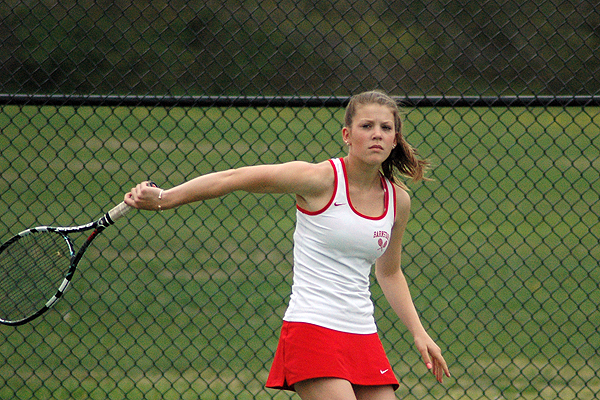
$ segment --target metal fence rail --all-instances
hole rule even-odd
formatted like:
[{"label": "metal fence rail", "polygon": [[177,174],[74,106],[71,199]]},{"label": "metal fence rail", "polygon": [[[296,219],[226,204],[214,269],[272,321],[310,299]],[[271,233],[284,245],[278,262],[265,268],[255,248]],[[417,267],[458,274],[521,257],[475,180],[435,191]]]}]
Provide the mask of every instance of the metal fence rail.
[{"label": "metal fence rail", "polygon": [[[81,224],[99,216],[135,183],[150,178],[167,188],[203,173],[244,165],[295,160],[321,161],[344,154],[340,131],[348,95],[380,87],[406,104],[405,136],[433,164],[432,181],[411,186],[412,214],[405,237],[403,267],[423,320],[444,351],[454,377],[442,386],[427,374],[408,334],[386,302],[375,281],[372,288],[380,334],[400,382],[398,398],[491,399],[596,399],[600,394],[598,343],[600,320],[600,107],[600,13],[592,1],[530,2],[501,1],[459,2],[243,1],[0,2],[0,242],[28,226]],[[290,289],[294,199],[289,196],[236,194],[162,213],[137,212],[121,221],[89,248],[66,297],[42,318],[19,328],[0,326],[0,399],[285,399],[294,395],[264,389]]]}]

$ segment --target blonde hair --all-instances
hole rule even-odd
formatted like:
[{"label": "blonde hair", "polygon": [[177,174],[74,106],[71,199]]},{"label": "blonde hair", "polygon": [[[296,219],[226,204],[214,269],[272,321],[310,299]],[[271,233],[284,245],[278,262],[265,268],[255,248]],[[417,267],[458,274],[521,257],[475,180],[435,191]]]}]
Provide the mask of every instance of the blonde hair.
[{"label": "blonde hair", "polygon": [[408,177],[415,182],[422,180],[429,180],[424,176],[430,164],[427,160],[419,159],[417,150],[410,145],[404,138],[402,134],[402,126],[401,111],[396,101],[388,95],[379,91],[369,91],[352,96],[346,108],[344,123],[347,128],[351,127],[354,118],[359,107],[371,104],[376,104],[387,107],[393,112],[397,145],[392,151],[389,156],[382,164],[382,173],[386,178],[404,188],[407,188],[402,182],[398,182],[393,178],[398,174]]}]

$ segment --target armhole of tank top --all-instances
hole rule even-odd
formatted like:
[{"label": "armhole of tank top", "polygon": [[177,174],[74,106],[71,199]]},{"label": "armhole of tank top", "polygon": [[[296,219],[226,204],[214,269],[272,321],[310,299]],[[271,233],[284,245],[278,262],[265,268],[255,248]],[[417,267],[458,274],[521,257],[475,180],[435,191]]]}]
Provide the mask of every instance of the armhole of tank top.
[{"label": "armhole of tank top", "polygon": [[394,183],[391,182],[386,180],[386,184],[388,184],[392,189],[391,194],[392,198],[390,204],[392,205],[393,209],[393,219],[394,223],[396,221],[397,211],[397,202],[396,189]]},{"label": "armhole of tank top", "polygon": [[322,213],[330,207],[334,200],[336,196],[338,189],[338,172],[334,162],[331,158],[329,161],[333,169],[334,173],[334,189],[331,197],[326,205],[321,209],[316,211],[312,211],[306,210],[297,205],[296,207],[298,211],[304,214],[309,215],[317,215]]}]

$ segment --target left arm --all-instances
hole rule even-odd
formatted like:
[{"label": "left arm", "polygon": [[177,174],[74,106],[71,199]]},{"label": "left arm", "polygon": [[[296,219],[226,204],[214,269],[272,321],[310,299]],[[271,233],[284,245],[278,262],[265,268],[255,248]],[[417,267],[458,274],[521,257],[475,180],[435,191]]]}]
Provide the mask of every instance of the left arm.
[{"label": "left arm", "polygon": [[383,255],[376,261],[375,270],[377,280],[389,304],[413,336],[415,343],[428,369],[432,370],[438,381],[442,382],[444,374],[450,378],[449,370],[440,349],[426,332],[421,322],[413,302],[407,282],[400,266],[402,246],[402,237],[404,233],[410,212],[410,198],[407,192],[399,188],[396,188],[397,203],[396,218],[393,228],[389,246]]}]

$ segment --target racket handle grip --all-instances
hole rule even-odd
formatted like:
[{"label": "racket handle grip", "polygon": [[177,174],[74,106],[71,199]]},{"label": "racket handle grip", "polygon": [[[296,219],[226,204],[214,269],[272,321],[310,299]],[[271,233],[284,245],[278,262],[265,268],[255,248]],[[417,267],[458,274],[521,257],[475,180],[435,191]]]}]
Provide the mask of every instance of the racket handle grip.
[{"label": "racket handle grip", "polygon": [[122,202],[116,206],[106,213],[106,216],[109,223],[110,224],[114,223],[115,221],[123,216],[130,211],[133,208],[124,203],[126,202]]}]

